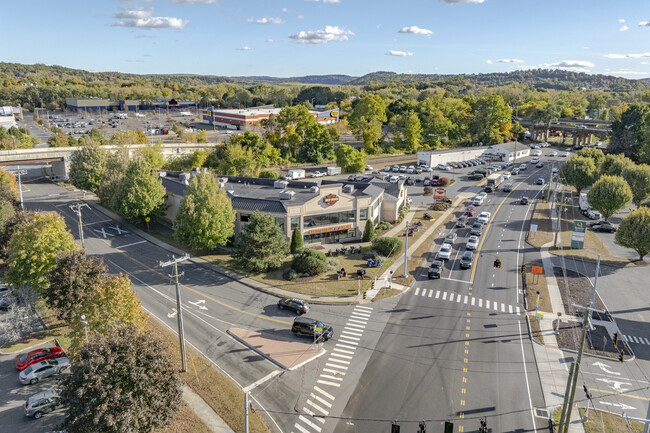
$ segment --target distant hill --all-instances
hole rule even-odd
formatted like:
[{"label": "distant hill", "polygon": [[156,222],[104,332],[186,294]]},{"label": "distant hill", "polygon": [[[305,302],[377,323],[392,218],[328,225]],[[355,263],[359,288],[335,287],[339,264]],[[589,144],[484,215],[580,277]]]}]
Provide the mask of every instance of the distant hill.
[{"label": "distant hill", "polygon": [[231,79],[242,83],[259,82],[282,83],[320,84],[323,85],[346,85],[359,78],[346,75],[311,75],[309,76],[284,78],[265,76],[240,76],[230,77]]}]

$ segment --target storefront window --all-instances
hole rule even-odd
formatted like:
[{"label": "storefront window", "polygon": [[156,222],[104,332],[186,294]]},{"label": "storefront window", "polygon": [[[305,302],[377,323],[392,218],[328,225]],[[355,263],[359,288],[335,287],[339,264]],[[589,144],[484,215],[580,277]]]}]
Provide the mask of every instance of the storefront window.
[{"label": "storefront window", "polygon": [[243,222],[248,222],[249,220],[249,216],[251,215],[245,214],[240,214],[240,221]]},{"label": "storefront window", "polygon": [[355,229],[349,229],[343,230],[330,232],[320,233],[309,235],[310,234],[304,235],[304,242],[307,243],[322,243],[320,244],[337,243],[341,241],[341,240],[353,238],[355,237]]},{"label": "storefront window", "polygon": [[300,217],[291,217],[291,228],[292,232],[295,228],[300,228]]},{"label": "storefront window", "polygon": [[280,227],[283,233],[285,232],[285,218],[283,217],[275,217],[275,224]]},{"label": "storefront window", "polygon": [[360,209],[360,220],[363,221],[364,221],[368,219],[368,209],[366,208],[364,209]]},{"label": "storefront window", "polygon": [[354,222],[356,217],[356,212],[352,210],[348,211],[327,214],[306,216],[304,218],[304,224],[305,228],[317,227],[345,223]]}]

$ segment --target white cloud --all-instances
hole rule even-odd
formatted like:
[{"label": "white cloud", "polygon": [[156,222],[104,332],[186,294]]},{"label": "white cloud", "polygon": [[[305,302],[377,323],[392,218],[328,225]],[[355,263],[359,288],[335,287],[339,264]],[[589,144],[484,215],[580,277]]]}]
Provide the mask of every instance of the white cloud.
[{"label": "white cloud", "polygon": [[648,65],[650,62],[645,61],[641,61],[643,62],[640,62],[640,64],[644,65]]},{"label": "white cloud", "polygon": [[330,42],[340,42],[348,40],[348,36],[355,35],[352,31],[342,29],[337,26],[327,26],[323,29],[306,31],[300,31],[299,33],[289,36],[289,38],[294,39],[297,43],[310,44],[318,44]]},{"label": "white cloud", "polygon": [[145,18],[131,19],[123,21],[119,21],[114,24],[114,26],[129,27],[149,29],[158,29],[162,28],[179,29],[183,29],[189,22],[189,20],[184,20],[180,18],[168,17],[149,17]]},{"label": "white cloud", "polygon": [[619,71],[611,71],[610,74],[619,75],[639,75],[650,76],[650,72],[633,71],[621,70]]},{"label": "white cloud", "polygon": [[629,27],[625,25],[624,25],[618,30],[621,32],[625,31],[629,29]]},{"label": "white cloud", "polygon": [[273,43],[277,42],[276,40],[272,39],[267,39],[266,42],[269,43]]},{"label": "white cloud", "polygon": [[249,19],[248,21],[253,23],[260,24],[282,24],[286,22],[281,18],[277,17],[262,17],[264,18],[256,19]]},{"label": "white cloud", "polygon": [[413,56],[413,53],[409,52],[395,50],[391,50],[387,53],[385,54],[393,56],[404,57]]},{"label": "white cloud", "polygon": [[620,54],[606,54],[604,57],[612,59],[637,58],[646,58],[650,57],[650,52],[645,53]]},{"label": "white cloud", "polygon": [[304,16],[301,14],[300,14],[295,18],[300,19],[304,19]]},{"label": "white cloud", "polygon": [[339,0],[305,0],[303,1],[310,2],[318,2],[322,1],[325,4],[336,4],[342,2]]},{"label": "white cloud", "polygon": [[619,23],[625,23],[625,19],[619,19],[619,21],[618,19]]},{"label": "white cloud", "polygon": [[649,26],[650,28],[650,21],[642,21],[644,22],[639,22],[639,26]]},{"label": "white cloud", "polygon": [[250,51],[254,50],[254,49],[248,46],[244,46],[237,48],[237,50],[244,51]]},{"label": "white cloud", "polygon": [[136,8],[121,8],[121,12],[113,15],[114,18],[125,19],[142,19],[150,17],[154,13],[154,8],[150,7],[151,8],[134,7]]},{"label": "white cloud", "polygon": [[495,60],[496,62],[503,63],[523,63],[524,61],[525,60],[515,59],[510,59],[504,58],[506,59],[499,59]]},{"label": "white cloud", "polygon": [[288,8],[284,7],[286,8],[282,8],[282,12],[285,13],[287,13],[289,11]]},{"label": "white cloud", "polygon": [[548,64],[544,64],[540,65],[541,67],[554,68],[588,68],[596,66],[589,61],[571,60],[564,60],[562,61]]},{"label": "white cloud", "polygon": [[447,3],[450,4],[469,3],[482,3],[486,1],[487,0],[443,0]]},{"label": "white cloud", "polygon": [[486,61],[487,64],[492,64],[492,60],[489,59],[487,60]]},{"label": "white cloud", "polygon": [[405,27],[399,30],[398,33],[411,34],[425,35],[429,35],[433,34],[433,31],[415,26],[408,26],[410,27]]},{"label": "white cloud", "polygon": [[169,0],[173,3],[188,5],[197,4],[216,4],[220,2],[222,0]]}]

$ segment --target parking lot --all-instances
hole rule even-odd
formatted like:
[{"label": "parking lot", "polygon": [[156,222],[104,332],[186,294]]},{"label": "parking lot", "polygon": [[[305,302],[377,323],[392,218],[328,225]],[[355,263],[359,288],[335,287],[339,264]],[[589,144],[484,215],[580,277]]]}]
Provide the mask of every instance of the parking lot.
[{"label": "parking lot", "polygon": [[[41,433],[53,431],[58,424],[64,421],[64,410],[60,409],[46,414],[40,419],[35,419],[25,416],[23,407],[28,397],[44,391],[55,389],[59,380],[60,376],[53,376],[33,385],[22,385],[18,379],[18,372],[15,367],[15,358],[25,351],[14,354],[0,354],[0,380],[2,384],[0,388],[0,431],[15,433]],[[37,346],[36,348],[47,346]]]}]

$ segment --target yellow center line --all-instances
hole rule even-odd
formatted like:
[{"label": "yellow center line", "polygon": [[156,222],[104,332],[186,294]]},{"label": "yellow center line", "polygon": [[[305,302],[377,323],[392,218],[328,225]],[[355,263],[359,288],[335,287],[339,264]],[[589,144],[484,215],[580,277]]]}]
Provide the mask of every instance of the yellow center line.
[{"label": "yellow center line", "polygon": [[623,393],[616,392],[609,390],[605,390],[593,388],[589,388],[590,391],[595,391],[610,395],[617,395],[646,401],[650,401],[650,398]]}]

